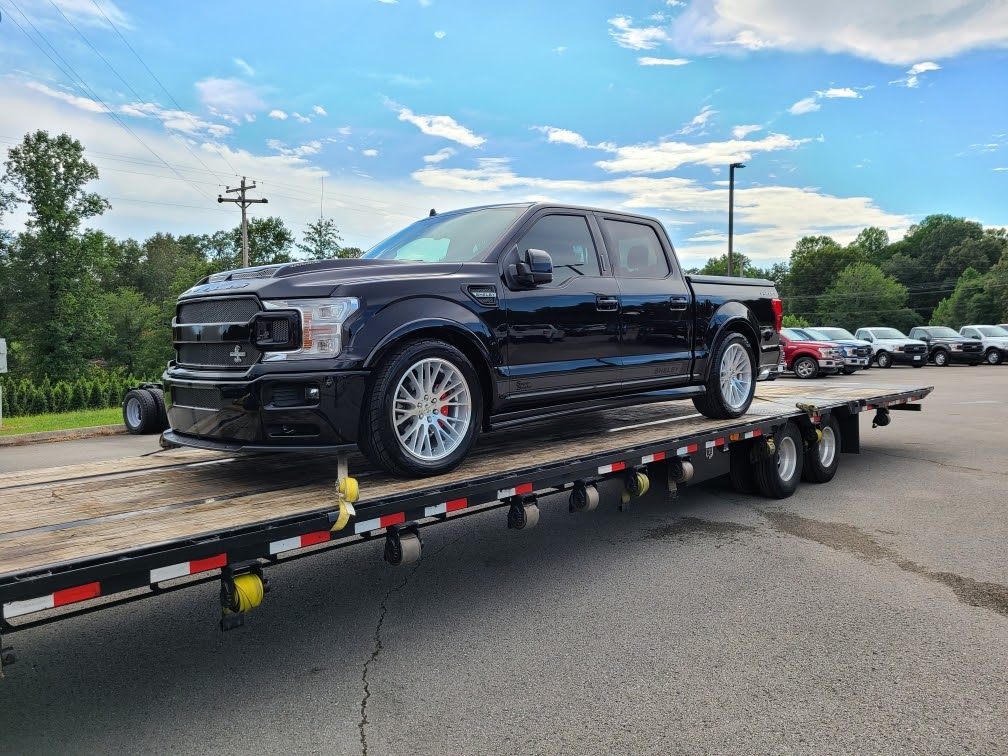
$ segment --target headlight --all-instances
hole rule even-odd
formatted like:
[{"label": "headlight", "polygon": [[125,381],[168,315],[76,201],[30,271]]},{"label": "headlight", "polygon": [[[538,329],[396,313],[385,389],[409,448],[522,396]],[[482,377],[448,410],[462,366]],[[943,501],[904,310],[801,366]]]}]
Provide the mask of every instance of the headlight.
[{"label": "headlight", "polygon": [[[274,300],[262,302],[266,312],[257,317],[254,335],[257,346],[264,351],[263,361],[333,358],[341,352],[342,326],[359,307],[359,300],[351,297],[341,298]],[[284,324],[289,324],[290,332],[284,333]]]},{"label": "headlight", "polygon": [[956,344],[952,344],[952,350],[957,351],[962,351],[963,347],[961,344],[955,343]]},{"label": "headlight", "polygon": [[818,348],[819,353],[823,357],[829,357],[835,354],[836,350],[833,348]]},{"label": "headlight", "polygon": [[853,347],[845,347],[843,351],[846,356],[850,357],[854,357],[856,354],[856,349]]},{"label": "headlight", "polygon": [[900,352],[904,351],[904,346],[902,345],[897,345],[896,347],[895,345],[894,351],[896,351]]}]

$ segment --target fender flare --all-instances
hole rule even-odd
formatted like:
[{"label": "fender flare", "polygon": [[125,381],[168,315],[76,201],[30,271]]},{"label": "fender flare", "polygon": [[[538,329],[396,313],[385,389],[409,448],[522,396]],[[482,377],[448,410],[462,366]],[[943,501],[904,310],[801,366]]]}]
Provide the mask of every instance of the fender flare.
[{"label": "fender flare", "polygon": [[711,357],[715,348],[728,332],[739,332],[749,341],[755,363],[753,367],[754,375],[759,372],[761,351],[759,334],[760,325],[750,309],[741,303],[732,301],[725,303],[718,308],[710,319],[704,340],[704,346],[708,355],[707,363],[704,370],[704,380],[708,380],[712,366]]}]

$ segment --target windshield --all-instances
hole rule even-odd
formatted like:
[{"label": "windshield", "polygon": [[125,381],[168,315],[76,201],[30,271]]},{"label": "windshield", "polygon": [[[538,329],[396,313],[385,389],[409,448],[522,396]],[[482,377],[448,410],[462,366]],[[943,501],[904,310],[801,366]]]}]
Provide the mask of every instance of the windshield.
[{"label": "windshield", "polygon": [[831,337],[820,330],[809,328],[805,328],[800,331],[807,335],[810,340],[829,341],[837,337]]},{"label": "windshield", "polygon": [[978,326],[977,329],[982,335],[996,337],[1008,337],[1008,330],[1005,329],[998,326]]},{"label": "windshield", "polygon": [[403,260],[436,263],[445,262],[468,262],[481,258],[527,208],[526,206],[508,206],[478,209],[425,218],[409,226],[371,248],[361,257],[368,259]]},{"label": "windshield", "polygon": [[819,328],[814,330],[823,334],[829,338],[836,339],[856,339],[849,331],[841,328],[827,327]]},{"label": "windshield", "polygon": [[948,327],[936,327],[928,329],[925,333],[929,333],[932,337],[947,338],[959,338],[959,333]]},{"label": "windshield", "polygon": [[890,328],[877,328],[872,330],[873,335],[877,338],[884,339],[906,339],[907,337],[902,333],[896,329]]}]

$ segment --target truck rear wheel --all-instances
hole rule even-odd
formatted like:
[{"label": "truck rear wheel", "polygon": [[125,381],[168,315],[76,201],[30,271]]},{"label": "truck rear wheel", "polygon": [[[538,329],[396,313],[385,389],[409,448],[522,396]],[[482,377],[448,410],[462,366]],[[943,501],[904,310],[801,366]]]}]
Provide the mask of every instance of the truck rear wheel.
[{"label": "truck rear wheel", "polygon": [[751,403],[755,390],[754,359],[748,342],[740,333],[729,333],[715,348],[705,387],[705,395],[692,398],[694,405],[699,412],[711,419],[733,419],[745,414]]},{"label": "truck rear wheel", "polygon": [[839,423],[834,416],[830,415],[824,419],[821,427],[822,439],[816,444],[810,446],[805,450],[802,478],[807,481],[815,483],[825,483],[830,481],[835,475],[839,465],[840,453],[840,436]]},{"label": "truck rear wheel", "polygon": [[164,399],[163,389],[156,387],[149,387],[145,389],[150,393],[154,400],[158,413],[158,420],[155,427],[152,428],[153,431],[158,432],[168,429],[169,425]]},{"label": "truck rear wheel", "polygon": [[762,494],[771,498],[782,499],[791,496],[797,487],[802,474],[804,457],[802,439],[799,431],[793,422],[787,422],[773,435],[776,451],[769,458],[758,461],[755,466],[755,480]]},{"label": "truck rear wheel", "polygon": [[364,421],[360,432],[359,447],[371,461],[394,474],[417,477],[445,473],[460,464],[473,446],[480,429],[482,414],[482,399],[479,380],[475,370],[464,354],[449,344],[434,339],[402,344],[382,364],[373,379],[365,402]]},{"label": "truck rear wheel", "polygon": [[161,416],[153,395],[145,389],[134,389],[126,393],[123,401],[122,410],[124,423],[129,433],[134,434],[145,434],[160,430]]}]

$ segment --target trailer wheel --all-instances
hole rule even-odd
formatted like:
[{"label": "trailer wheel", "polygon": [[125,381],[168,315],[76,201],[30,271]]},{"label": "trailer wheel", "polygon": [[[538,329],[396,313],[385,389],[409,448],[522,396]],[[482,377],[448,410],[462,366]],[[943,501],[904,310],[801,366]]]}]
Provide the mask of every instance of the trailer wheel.
[{"label": "trailer wheel", "polygon": [[876,362],[880,368],[890,368],[892,365],[892,358],[890,354],[884,351],[880,351],[876,357]]},{"label": "trailer wheel", "polygon": [[143,390],[148,391],[152,396],[155,402],[158,412],[158,418],[157,427],[153,429],[156,433],[170,428],[164,401],[163,389],[156,387],[149,387]]},{"label": "trailer wheel", "polygon": [[820,441],[806,449],[804,456],[804,463],[802,471],[802,479],[814,483],[825,483],[830,481],[835,475],[839,465],[840,455],[840,437],[839,422],[832,414],[823,420],[821,431],[823,436]]},{"label": "trailer wheel", "polygon": [[749,409],[755,390],[755,375],[753,369],[754,360],[749,343],[743,335],[736,333],[729,333],[714,350],[714,355],[705,386],[705,393],[701,396],[692,397],[694,405],[699,412],[711,419],[732,419],[741,416]]},{"label": "trailer wheel", "polygon": [[799,430],[793,422],[786,422],[774,435],[775,453],[767,459],[758,461],[755,466],[755,479],[760,491],[767,497],[781,499],[791,496],[796,489],[802,474],[803,464],[803,444]]},{"label": "trailer wheel", "polygon": [[372,381],[364,406],[364,421],[359,440],[360,449],[372,462],[394,474],[419,477],[444,473],[460,464],[475,443],[482,422],[482,399],[479,379],[474,368],[463,353],[449,344],[433,339],[402,344],[385,360]]},{"label": "trailer wheel", "polygon": [[160,430],[160,415],[153,395],[145,389],[135,389],[128,392],[124,398],[122,408],[124,424],[130,434],[143,434]]},{"label": "trailer wheel", "polygon": [[753,494],[758,490],[753,466],[750,461],[750,449],[748,445],[733,445],[730,449],[730,460],[729,479],[735,491],[744,494]]}]

